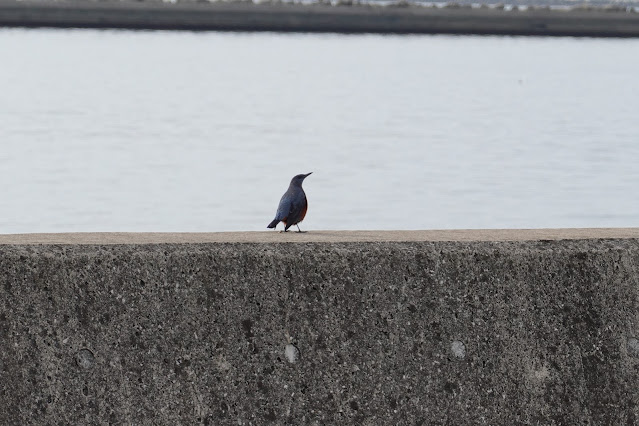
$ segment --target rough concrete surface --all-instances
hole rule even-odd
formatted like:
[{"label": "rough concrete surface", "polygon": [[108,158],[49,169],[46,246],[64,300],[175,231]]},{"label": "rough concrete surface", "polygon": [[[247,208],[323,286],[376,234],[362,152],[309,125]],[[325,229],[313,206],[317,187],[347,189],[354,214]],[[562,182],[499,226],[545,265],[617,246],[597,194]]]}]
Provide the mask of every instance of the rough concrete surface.
[{"label": "rough concrete surface", "polygon": [[377,231],[314,231],[299,233],[293,230],[285,233],[275,231],[253,232],[173,233],[137,233],[115,232],[91,233],[0,234],[0,244],[111,244],[212,243],[261,243],[306,242],[331,243],[338,242],[408,242],[431,241],[516,241],[539,240],[594,239],[618,239],[639,238],[639,228],[579,228],[541,229],[491,229],[443,230]]},{"label": "rough concrete surface", "polygon": [[437,33],[559,36],[639,37],[639,14],[616,9],[590,9],[557,10],[533,8],[523,11],[499,8],[443,7],[422,7],[403,2],[387,7],[370,4],[341,5],[289,3],[279,2],[254,4],[250,1],[180,2],[175,4],[153,1],[25,1],[0,0],[0,26],[82,28],[104,28],[237,31],[284,31],[362,33]]},{"label": "rough concrete surface", "polygon": [[[639,340],[639,241],[634,230],[615,238],[588,238],[587,231],[554,231],[574,238],[512,238],[494,242],[458,234],[455,240],[390,241],[390,233],[376,241],[290,241],[295,237],[311,239],[313,234],[292,235],[273,233],[283,242],[163,242],[157,233],[150,243],[116,243],[127,235],[96,234],[111,244],[82,243],[66,244],[53,238],[44,244],[9,236],[0,237],[0,425],[176,424],[371,424],[636,424],[638,418]],[[140,234],[130,240],[146,241]]]}]

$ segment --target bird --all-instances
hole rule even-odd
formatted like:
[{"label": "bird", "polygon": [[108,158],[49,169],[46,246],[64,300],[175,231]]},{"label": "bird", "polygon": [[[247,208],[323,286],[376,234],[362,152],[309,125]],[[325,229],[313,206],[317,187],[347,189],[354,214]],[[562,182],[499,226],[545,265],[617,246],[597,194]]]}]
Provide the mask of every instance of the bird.
[{"label": "bird", "polygon": [[275,229],[279,222],[283,222],[285,226],[284,232],[288,232],[288,230],[291,226],[296,225],[299,232],[305,232],[300,229],[298,224],[303,220],[306,214],[308,206],[306,195],[302,187],[303,180],[313,172],[305,174],[300,174],[293,177],[287,190],[281,198],[277,210],[275,217],[271,223],[266,227]]}]

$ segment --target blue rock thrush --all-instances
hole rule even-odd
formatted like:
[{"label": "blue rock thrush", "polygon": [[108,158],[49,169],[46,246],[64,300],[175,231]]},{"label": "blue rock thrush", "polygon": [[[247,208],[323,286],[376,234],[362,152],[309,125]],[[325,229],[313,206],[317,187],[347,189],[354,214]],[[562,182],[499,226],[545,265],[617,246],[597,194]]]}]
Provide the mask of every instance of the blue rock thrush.
[{"label": "blue rock thrush", "polygon": [[302,232],[298,225],[304,218],[307,212],[308,204],[306,196],[302,186],[303,180],[313,172],[306,174],[299,174],[292,178],[288,189],[281,198],[274,220],[266,228],[275,228],[279,222],[283,222],[285,226],[284,232],[287,232],[289,227],[297,224],[298,232]]}]

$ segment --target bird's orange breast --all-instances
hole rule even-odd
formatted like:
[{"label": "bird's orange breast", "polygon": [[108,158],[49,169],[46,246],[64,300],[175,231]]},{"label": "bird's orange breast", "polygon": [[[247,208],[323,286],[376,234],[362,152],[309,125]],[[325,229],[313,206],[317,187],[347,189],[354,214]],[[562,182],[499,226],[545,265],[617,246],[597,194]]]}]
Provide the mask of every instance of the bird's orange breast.
[{"label": "bird's orange breast", "polygon": [[308,207],[308,203],[306,203],[301,212],[299,222],[300,222],[304,219],[307,212]]}]

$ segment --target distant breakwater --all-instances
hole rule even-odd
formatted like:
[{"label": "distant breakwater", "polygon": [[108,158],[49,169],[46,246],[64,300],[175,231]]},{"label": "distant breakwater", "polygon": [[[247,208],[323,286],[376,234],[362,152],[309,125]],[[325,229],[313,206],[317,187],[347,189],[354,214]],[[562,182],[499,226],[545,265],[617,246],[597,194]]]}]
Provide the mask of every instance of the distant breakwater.
[{"label": "distant breakwater", "polygon": [[386,6],[350,3],[334,5],[326,3],[304,4],[294,3],[210,2],[184,3],[137,2],[74,2],[0,1],[0,26],[15,27],[100,28],[179,30],[225,31],[329,32],[342,33],[400,33],[556,36],[618,37],[639,37],[639,13],[611,8],[574,8],[566,10],[556,10],[548,8],[506,9],[499,7],[473,7],[454,5],[443,7],[425,7],[402,2]]}]

